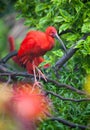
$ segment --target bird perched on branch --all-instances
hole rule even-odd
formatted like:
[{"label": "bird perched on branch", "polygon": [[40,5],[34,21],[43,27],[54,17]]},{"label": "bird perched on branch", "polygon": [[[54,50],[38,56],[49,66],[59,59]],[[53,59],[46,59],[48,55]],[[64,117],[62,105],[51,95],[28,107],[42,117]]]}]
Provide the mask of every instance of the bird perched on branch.
[{"label": "bird perched on branch", "polygon": [[[27,70],[30,74],[33,74],[33,66],[32,63],[29,62],[26,65],[20,62],[20,60],[18,59],[18,56],[15,56],[11,58],[14,60],[14,62],[16,62],[19,66],[26,68]],[[15,48],[15,40],[13,36],[10,36],[8,37],[9,44],[10,46],[9,47],[10,50],[9,50],[10,52],[15,51],[16,48]],[[41,56],[34,59],[34,64],[37,66],[38,66],[40,63],[44,62],[44,58]],[[44,68],[48,68],[51,65],[47,63],[47,64],[44,65]],[[27,68],[26,67],[27,67]]]},{"label": "bird perched on branch", "polygon": [[[21,66],[26,68],[29,73],[34,73],[34,75],[36,75],[36,71],[43,76],[44,76],[40,70],[38,68],[39,64],[45,60],[42,57],[46,52],[51,50],[54,46],[55,44],[55,40],[54,40],[55,38],[58,39],[64,50],[66,53],[66,48],[62,41],[59,37],[57,33],[57,30],[52,26],[48,26],[50,27],[47,27],[45,32],[38,31],[32,30],[28,32],[26,36],[22,42],[18,51],[18,52],[17,56],[13,57],[13,60]],[[14,50],[14,44],[11,43],[14,43],[14,41],[12,37],[9,37],[10,49],[10,51]]]}]

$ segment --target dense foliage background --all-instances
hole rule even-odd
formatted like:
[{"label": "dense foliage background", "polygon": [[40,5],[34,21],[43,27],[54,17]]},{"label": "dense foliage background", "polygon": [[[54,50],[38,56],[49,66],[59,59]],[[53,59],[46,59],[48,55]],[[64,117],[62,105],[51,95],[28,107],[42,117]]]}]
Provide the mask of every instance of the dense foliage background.
[{"label": "dense foliage background", "polygon": [[[51,0],[42,0],[44,1],[36,0],[33,1],[23,0],[24,1],[18,0],[16,5],[16,9],[20,12],[19,17],[23,17],[26,19],[25,24],[31,28],[45,30],[46,27],[51,25],[56,27],[60,35],[63,31],[67,31],[67,33],[61,35],[61,37],[66,45],[67,49],[70,48],[76,42],[86,33],[90,32],[90,2],[87,0],[88,1],[80,0]],[[78,47],[79,49],[78,51],[61,70],[58,70],[58,77],[60,78],[57,78],[53,70],[53,68],[51,72],[51,68],[47,70],[46,74],[50,77],[54,79],[59,81],[61,83],[65,83],[73,86],[79,89],[83,89],[83,87],[84,79],[87,73],[90,73],[90,36],[88,36],[88,37],[85,41],[83,40],[78,43]],[[78,103],[62,101],[52,96],[50,96],[53,102],[55,111],[54,110],[54,115],[56,115],[73,122],[87,125],[90,118],[90,104],[87,102]],[[53,91],[65,97],[70,98],[81,98],[81,96],[74,93],[70,91],[63,88],[61,89],[49,83],[48,85],[46,82],[45,87],[47,89]],[[62,56],[62,54],[59,46],[57,42],[56,47],[50,52],[46,54],[45,58],[46,58],[47,62],[50,62],[51,65],[54,66],[56,61]],[[39,129],[44,130],[44,129],[48,130],[53,129],[60,129],[64,130],[69,128],[65,126],[64,125],[57,122],[54,123],[50,121],[46,121],[41,125]]]},{"label": "dense foliage background", "polygon": [[[72,47],[72,45],[82,38],[83,34],[90,33],[90,1],[88,0],[36,0],[18,0],[15,4],[15,9],[19,12],[17,18],[25,18],[25,25],[29,27],[30,29],[34,29],[45,30],[45,28],[51,25],[55,27],[56,27],[57,30],[60,36],[64,42],[67,48],[67,50]],[[57,41],[55,48],[44,56],[46,60],[45,62],[51,64],[51,67],[46,70],[42,71],[49,77],[61,83],[67,84],[77,88],[81,90],[84,90],[84,84],[85,78],[87,74],[90,74],[90,36],[88,36],[86,40],[80,40],[77,45],[78,50],[70,60],[59,70],[55,74],[55,68],[54,68],[56,61],[58,61],[63,55],[64,54],[60,48],[60,47]],[[86,101],[82,102],[63,101],[55,97],[50,95],[50,99],[52,100],[54,107],[53,115],[67,120],[76,123],[80,124],[87,125],[90,123],[90,103]],[[64,97],[69,98],[74,98],[79,99],[85,97],[75,93],[62,87],[61,89],[57,86],[56,86],[51,83],[44,83],[44,89],[55,92],[55,93],[59,94]],[[42,122],[38,130],[69,130],[70,128],[56,121],[54,122],[46,120],[46,121]],[[0,35],[4,35],[4,28],[3,30],[2,28],[3,32],[2,34],[0,29]],[[79,128],[73,128],[73,130],[79,130]],[[2,44],[1,43],[0,48],[4,48]],[[2,27],[2,23],[1,21],[1,25]],[[2,56],[1,54],[0,57]]]},{"label": "dense foliage background", "polygon": [[[59,33],[60,33],[67,30],[67,34],[66,32],[63,36],[62,34],[61,37],[66,45],[67,48],[70,48],[74,43],[82,37],[84,33],[86,33],[90,32],[90,3],[88,0],[84,2],[84,0],[60,0],[62,1],[56,0],[52,0],[48,1],[46,0],[42,1],[38,0],[30,1],[26,0],[26,1],[23,0],[22,2],[21,0],[17,2],[16,7],[16,8],[20,13],[19,17],[24,17],[26,20],[25,24],[31,28],[35,28],[45,30],[46,27],[50,25],[55,26],[57,29]],[[79,54],[79,66],[81,63],[81,68],[84,68],[87,73],[90,73],[89,62],[86,61],[89,61],[90,47],[90,37],[89,37],[85,40],[87,41],[81,41],[78,47],[80,48],[78,53],[77,54],[77,58]],[[57,50],[58,54],[59,53],[61,52]],[[54,63],[53,61],[52,64]],[[59,56],[60,58],[60,55]]]}]

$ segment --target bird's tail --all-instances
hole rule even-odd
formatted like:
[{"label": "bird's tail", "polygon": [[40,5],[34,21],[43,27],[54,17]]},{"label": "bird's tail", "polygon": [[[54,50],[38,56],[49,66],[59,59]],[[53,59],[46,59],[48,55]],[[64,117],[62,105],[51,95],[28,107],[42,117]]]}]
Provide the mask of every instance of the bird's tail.
[{"label": "bird's tail", "polygon": [[9,46],[9,51],[11,52],[15,50],[15,41],[13,36],[9,36],[8,38]]},{"label": "bird's tail", "polygon": [[[10,35],[8,38],[9,46],[9,52],[15,51],[15,41],[14,37]],[[13,61],[17,63],[18,65],[19,63],[18,58],[19,57],[16,56],[12,57]]]}]

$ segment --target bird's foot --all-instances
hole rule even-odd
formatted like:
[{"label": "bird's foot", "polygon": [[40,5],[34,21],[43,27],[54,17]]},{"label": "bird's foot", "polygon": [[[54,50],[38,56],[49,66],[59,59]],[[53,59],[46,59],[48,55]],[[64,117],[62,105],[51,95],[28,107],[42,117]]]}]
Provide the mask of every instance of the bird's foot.
[{"label": "bird's foot", "polygon": [[32,87],[32,89],[31,93],[34,91],[35,87],[39,87],[41,90],[42,86],[42,83],[38,81],[35,81]]},{"label": "bird's foot", "polygon": [[37,66],[36,69],[38,71],[39,79],[39,81],[42,77],[47,83],[47,78],[46,77]]},{"label": "bird's foot", "polygon": [[[41,77],[46,81],[47,81],[46,77],[37,66],[34,65],[34,62],[33,64],[33,68],[34,76],[34,80],[33,89],[31,90],[34,90],[34,87],[37,86],[40,88],[42,88],[42,83],[40,81]],[[37,81],[37,76],[38,74],[38,79]],[[37,75],[36,76],[36,72],[37,70]]]},{"label": "bird's foot", "polygon": [[37,86],[41,88],[42,87],[42,83],[36,80],[33,85],[33,87]]}]

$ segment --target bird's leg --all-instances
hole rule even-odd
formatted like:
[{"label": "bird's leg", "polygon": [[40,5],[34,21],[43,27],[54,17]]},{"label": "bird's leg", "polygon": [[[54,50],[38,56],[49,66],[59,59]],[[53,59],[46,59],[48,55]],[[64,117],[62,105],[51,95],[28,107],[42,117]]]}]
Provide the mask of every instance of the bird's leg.
[{"label": "bird's leg", "polygon": [[33,67],[34,79],[35,81],[33,87],[37,86],[36,85],[40,87],[41,89],[41,84],[38,80],[37,82],[36,73],[36,67],[34,63],[33,62]]},{"label": "bird's leg", "polygon": [[35,82],[33,86],[37,86],[36,85],[40,87],[40,89],[42,85],[41,82],[37,81],[36,74],[36,70],[39,77],[39,81],[41,77],[46,81],[47,81],[46,77],[45,76],[37,66],[33,63],[33,70]]},{"label": "bird's leg", "polygon": [[47,82],[47,78],[46,77],[36,65],[36,70],[38,71],[39,77],[39,81],[41,77]]}]

